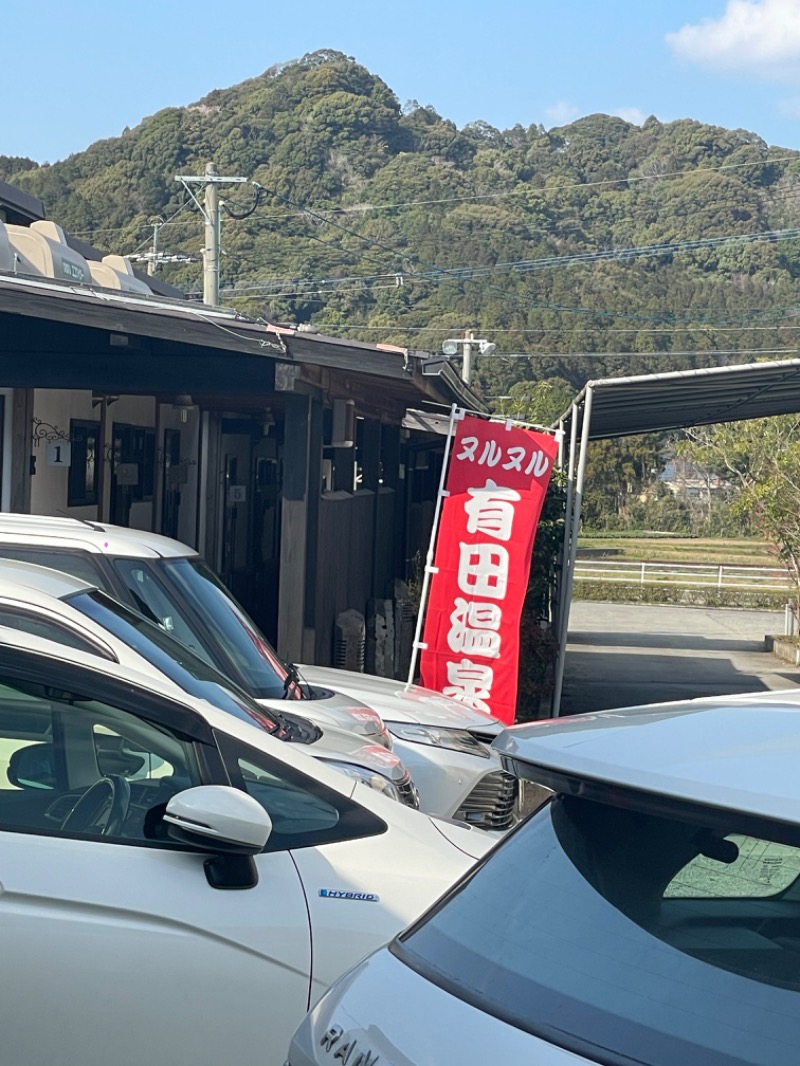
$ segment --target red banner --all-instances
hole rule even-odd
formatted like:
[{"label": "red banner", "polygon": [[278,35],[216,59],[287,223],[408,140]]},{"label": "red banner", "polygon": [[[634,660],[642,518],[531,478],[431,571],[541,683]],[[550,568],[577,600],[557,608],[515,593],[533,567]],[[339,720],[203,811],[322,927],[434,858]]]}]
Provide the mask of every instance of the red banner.
[{"label": "red banner", "polygon": [[420,663],[422,684],[511,724],[516,712],[520,617],[525,597],[535,534],[558,445],[552,436],[501,423],[466,416],[458,423],[452,448],[436,546]]}]

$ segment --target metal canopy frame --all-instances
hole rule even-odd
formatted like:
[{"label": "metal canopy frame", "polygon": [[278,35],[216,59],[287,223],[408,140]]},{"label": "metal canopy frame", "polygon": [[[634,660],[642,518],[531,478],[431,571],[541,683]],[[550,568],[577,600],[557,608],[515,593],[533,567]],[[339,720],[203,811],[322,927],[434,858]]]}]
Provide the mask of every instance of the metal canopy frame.
[{"label": "metal canopy frame", "polygon": [[569,619],[588,446],[590,441],[705,425],[753,419],[800,411],[800,358],[590,381],[557,423],[569,440],[567,472],[567,497],[562,561],[555,620],[559,643],[552,711],[556,716],[560,713]]}]

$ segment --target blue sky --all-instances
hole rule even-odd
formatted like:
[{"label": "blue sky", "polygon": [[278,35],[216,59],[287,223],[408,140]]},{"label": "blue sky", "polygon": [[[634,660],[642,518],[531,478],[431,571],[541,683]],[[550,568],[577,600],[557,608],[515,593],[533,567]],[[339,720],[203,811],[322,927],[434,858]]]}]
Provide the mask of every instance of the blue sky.
[{"label": "blue sky", "polygon": [[0,154],[29,156],[40,162],[59,160],[101,138],[115,136],[162,108],[192,103],[210,91],[258,75],[271,66],[324,47],[346,52],[388,83],[402,103],[413,98],[460,125],[480,118],[499,128],[540,123],[548,128],[592,112],[614,113],[638,123],[652,113],[663,121],[688,117],[716,125],[752,130],[770,144],[800,149],[800,0],[475,0],[406,0],[402,3],[313,0],[291,4],[245,0],[230,5],[208,0],[76,0],[38,0],[37,4],[5,3],[2,21],[4,55],[0,70]]}]

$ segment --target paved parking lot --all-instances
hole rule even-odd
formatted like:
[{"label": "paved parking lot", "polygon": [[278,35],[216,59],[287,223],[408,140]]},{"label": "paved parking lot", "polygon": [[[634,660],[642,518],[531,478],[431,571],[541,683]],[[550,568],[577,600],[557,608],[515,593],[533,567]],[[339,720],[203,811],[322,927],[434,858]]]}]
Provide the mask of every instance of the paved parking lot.
[{"label": "paved parking lot", "polygon": [[739,692],[797,688],[800,684],[800,671],[764,650],[764,636],[783,633],[784,613],[661,606],[646,606],[576,601],[572,605],[562,701],[562,714],[572,714],[613,707]]}]

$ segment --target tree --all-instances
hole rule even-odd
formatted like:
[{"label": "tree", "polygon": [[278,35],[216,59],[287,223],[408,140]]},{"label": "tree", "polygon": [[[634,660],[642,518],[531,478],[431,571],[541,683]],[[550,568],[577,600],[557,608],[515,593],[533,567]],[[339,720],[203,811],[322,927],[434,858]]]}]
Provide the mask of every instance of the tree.
[{"label": "tree", "polygon": [[495,413],[540,426],[550,426],[566,412],[576,393],[570,383],[560,378],[547,378],[539,381],[519,381],[510,387],[508,395],[499,397],[493,404]]},{"label": "tree", "polygon": [[800,415],[790,414],[771,418],[697,428],[687,431],[688,440],[679,449],[694,461],[723,471],[739,485],[739,491],[731,506],[735,513],[748,516],[752,525],[774,548],[777,555],[787,567],[794,581],[794,611],[796,618],[800,618]]}]

